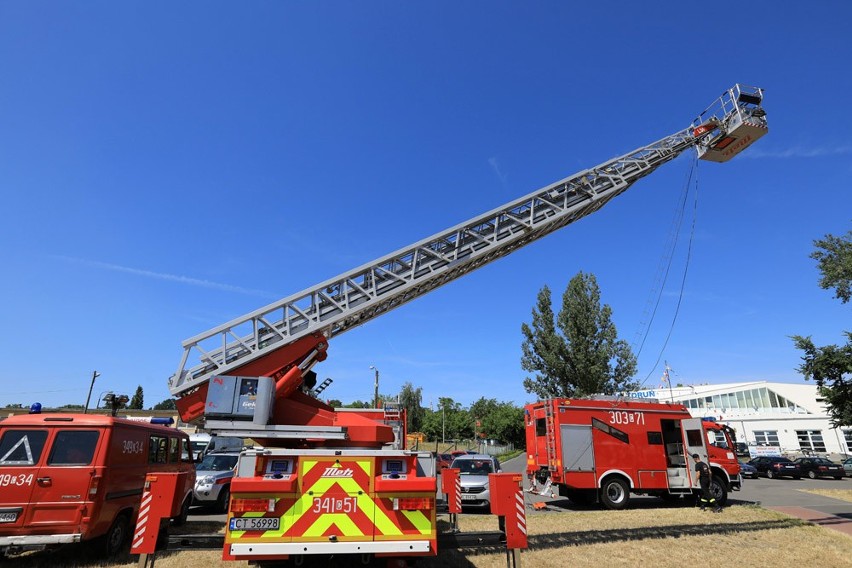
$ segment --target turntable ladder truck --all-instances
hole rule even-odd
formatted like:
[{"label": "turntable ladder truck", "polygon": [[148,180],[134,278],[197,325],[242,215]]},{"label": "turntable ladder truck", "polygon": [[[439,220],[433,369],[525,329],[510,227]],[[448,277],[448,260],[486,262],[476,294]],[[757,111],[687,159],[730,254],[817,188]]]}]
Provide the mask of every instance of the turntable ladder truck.
[{"label": "turntable ladder truck", "polygon": [[407,450],[399,423],[378,410],[337,411],[309,394],[317,380],[312,368],[327,357],[328,340],[519,249],[595,211],[665,163],[694,148],[701,159],[725,163],[767,132],[762,89],[737,84],[712,103],[689,127],[633,151],[577,173],[383,257],[186,340],[183,356],[168,384],[183,421],[201,423],[213,433],[254,439],[262,448],[243,451],[232,484],[223,558],[262,563],[332,554],[399,559],[437,554],[435,466],[431,454]]}]

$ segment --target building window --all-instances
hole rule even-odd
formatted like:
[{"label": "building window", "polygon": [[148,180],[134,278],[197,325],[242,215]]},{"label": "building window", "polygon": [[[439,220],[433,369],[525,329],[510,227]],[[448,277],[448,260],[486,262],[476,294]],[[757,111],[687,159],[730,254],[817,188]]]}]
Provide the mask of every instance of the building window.
[{"label": "building window", "polygon": [[847,448],[847,452],[852,450],[852,429],[847,429],[842,431],[843,433]]},{"label": "building window", "polygon": [[754,431],[755,442],[759,445],[774,446],[780,446],[777,431]]},{"label": "building window", "polygon": [[825,452],[826,450],[822,435],[820,430],[797,430],[796,432],[800,447],[803,450],[809,450],[819,452]]}]

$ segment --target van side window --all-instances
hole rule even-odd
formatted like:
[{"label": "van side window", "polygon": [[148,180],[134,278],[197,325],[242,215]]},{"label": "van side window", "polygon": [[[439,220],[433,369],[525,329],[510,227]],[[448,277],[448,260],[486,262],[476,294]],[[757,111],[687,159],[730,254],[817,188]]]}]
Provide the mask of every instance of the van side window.
[{"label": "van side window", "polygon": [[165,464],[167,461],[167,437],[152,435],[149,439],[149,448],[148,463],[158,463]]},{"label": "van side window", "polygon": [[181,442],[181,449],[182,447],[181,456],[181,461],[186,462],[193,462],[192,456],[190,448],[190,441],[184,438]]},{"label": "van side window", "polygon": [[179,463],[179,454],[180,448],[179,443],[179,439],[169,437],[169,463]]},{"label": "van side window", "polygon": [[48,465],[87,465],[92,462],[99,437],[98,431],[67,430],[58,432],[54,440],[48,459]]},{"label": "van side window", "polygon": [[39,462],[48,434],[47,430],[6,430],[0,440],[0,466],[34,465]]}]

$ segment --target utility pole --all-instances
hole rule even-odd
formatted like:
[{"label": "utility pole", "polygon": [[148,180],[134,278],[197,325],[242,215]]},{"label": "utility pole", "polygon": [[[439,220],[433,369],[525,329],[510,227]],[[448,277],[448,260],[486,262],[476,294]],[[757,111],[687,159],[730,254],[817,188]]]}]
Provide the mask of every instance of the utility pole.
[{"label": "utility pole", "polygon": [[379,371],[376,367],[371,365],[370,368],[375,371],[375,387],[374,402],[373,409],[379,408]]},{"label": "utility pole", "polygon": [[100,374],[96,371],[94,371],[91,379],[90,388],[88,392],[86,403],[84,409],[84,414],[87,413],[88,408],[93,387],[95,380]]}]

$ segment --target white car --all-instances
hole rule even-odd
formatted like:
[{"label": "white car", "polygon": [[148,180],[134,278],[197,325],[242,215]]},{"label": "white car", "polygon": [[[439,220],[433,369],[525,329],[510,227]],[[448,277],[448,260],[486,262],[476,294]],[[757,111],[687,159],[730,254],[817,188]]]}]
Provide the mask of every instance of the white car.
[{"label": "white car", "polygon": [[492,456],[476,454],[456,456],[450,467],[459,470],[460,475],[462,506],[475,507],[490,507],[490,492],[488,475],[492,473],[498,473],[502,471],[498,460]]},{"label": "white car", "polygon": [[236,466],[239,456],[239,452],[213,452],[207,454],[196,466],[196,481],[193,494],[193,504],[206,506],[213,505],[220,512],[228,512],[230,496],[230,482],[234,475]]}]

